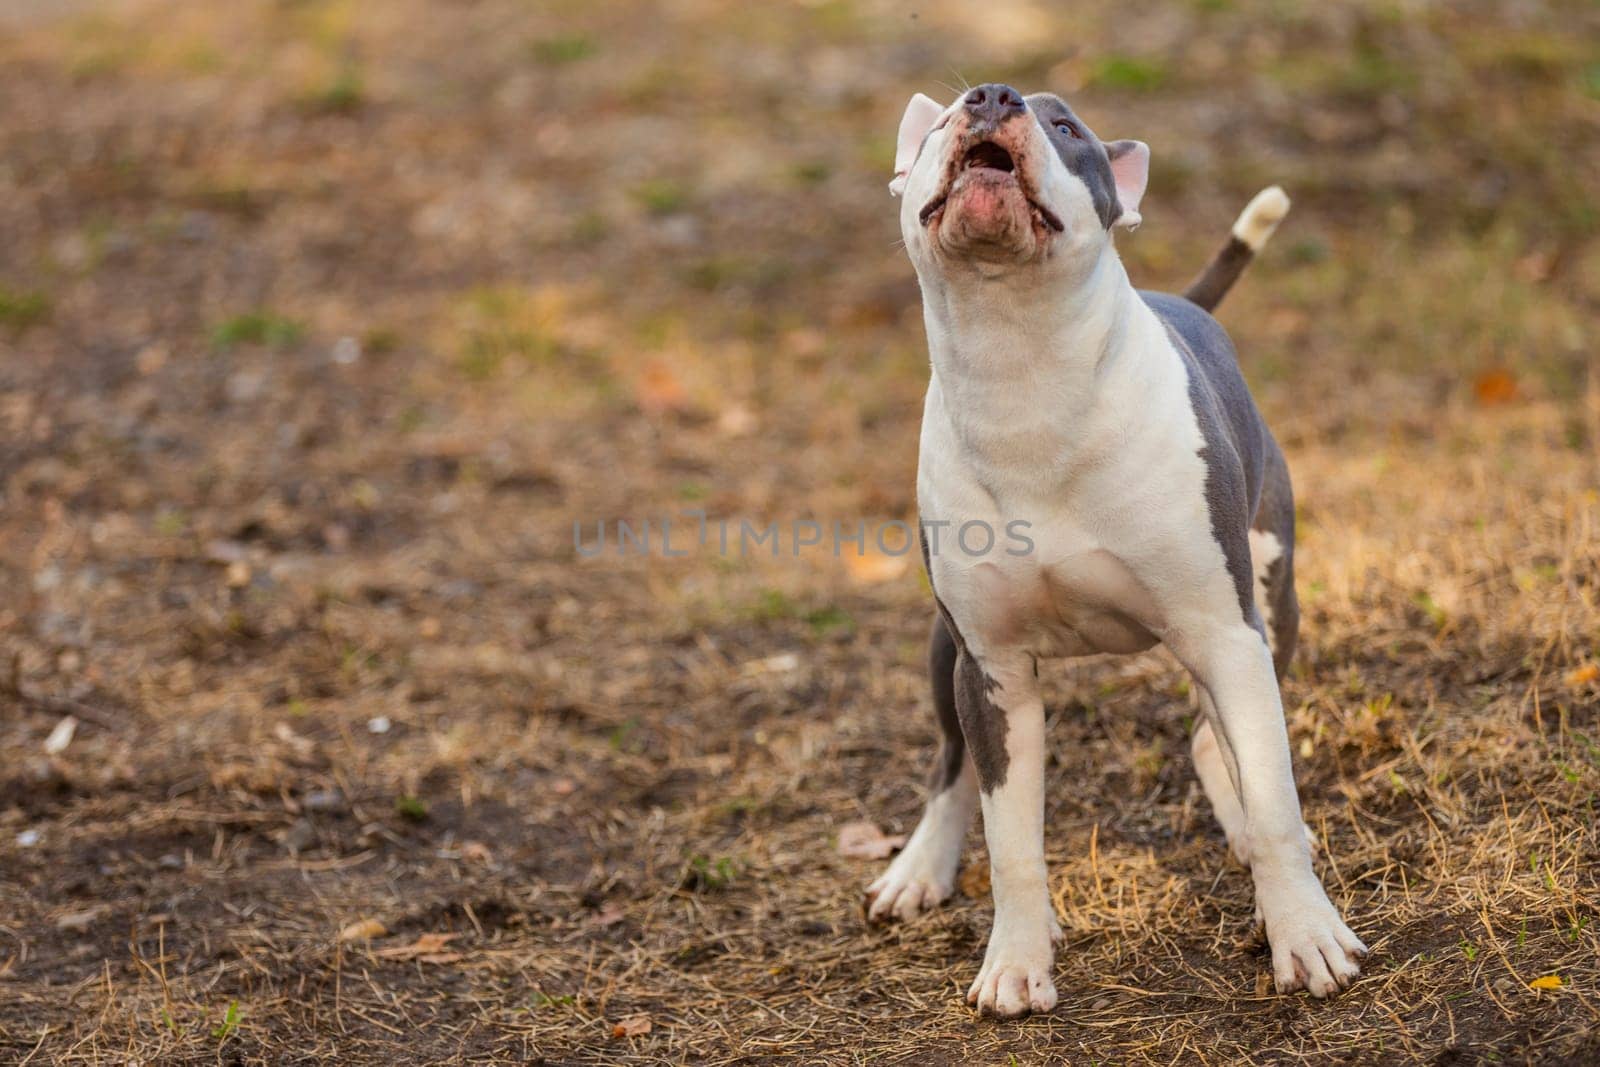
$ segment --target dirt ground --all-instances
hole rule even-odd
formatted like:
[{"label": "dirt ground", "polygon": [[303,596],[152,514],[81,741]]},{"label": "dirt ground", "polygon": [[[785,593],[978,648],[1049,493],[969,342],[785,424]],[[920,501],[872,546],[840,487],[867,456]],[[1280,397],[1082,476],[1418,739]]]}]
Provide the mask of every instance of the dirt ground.
[{"label": "dirt ground", "polygon": [[[20,1064],[894,1063],[1600,1063],[1600,385],[1592,349],[1600,300],[1600,13],[1585,4],[1110,3],[527,3],[520,0],[39,3],[0,4],[0,1062]],[[916,286],[885,185],[904,99],[986,79],[1063,92],[1101,136],[1144,138],[1155,156],[1142,229],[1118,241],[1138,283],[1180,287],[1262,184],[1283,183],[1295,211],[1220,313],[1294,472],[1301,504],[1302,649],[1284,690],[1302,795],[1332,897],[1374,951],[1360,982],[1332,1003],[1274,995],[1245,871],[1230,863],[1188,759],[1186,680],[1166,654],[1048,667],[1050,881],[1063,929],[1057,1012],[1013,1024],[976,1019],[963,1001],[991,920],[980,832],[952,902],[908,927],[868,928],[860,893],[880,865],[840,855],[838,828],[863,819],[893,835],[913,826],[935,735],[921,663],[931,600],[915,562],[888,552],[727,553],[683,535],[697,520],[881,525],[911,518],[925,354]],[[577,551],[617,520],[673,524],[677,555]]]}]

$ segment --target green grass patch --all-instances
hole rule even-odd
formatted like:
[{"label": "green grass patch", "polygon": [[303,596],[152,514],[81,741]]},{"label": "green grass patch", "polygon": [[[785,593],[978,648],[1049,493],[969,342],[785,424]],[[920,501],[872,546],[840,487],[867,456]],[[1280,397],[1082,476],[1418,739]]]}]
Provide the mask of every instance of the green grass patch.
[{"label": "green grass patch", "polygon": [[598,243],[610,234],[611,230],[610,222],[604,214],[598,211],[589,211],[579,216],[572,225],[572,239],[577,243],[583,245],[593,245]]},{"label": "green grass patch", "polygon": [[759,592],[750,612],[751,617],[756,621],[767,622],[796,618],[800,613],[798,605],[782,591],[774,589],[764,589]]},{"label": "green grass patch", "polygon": [[0,325],[17,333],[48,318],[51,310],[50,300],[41,293],[34,291],[21,292],[0,288]]},{"label": "green grass patch", "polygon": [[236,1031],[239,1023],[239,1012],[237,1000],[230,1000],[223,1017],[218,1026],[212,1029],[211,1034],[217,1041],[219,1045],[226,1042]]},{"label": "green grass patch", "polygon": [[683,183],[670,178],[655,178],[642,183],[632,189],[633,198],[644,207],[649,214],[656,216],[663,216],[679,212],[687,206],[689,199],[689,190]]},{"label": "green grass patch", "polygon": [[384,327],[373,327],[363,333],[361,339],[361,348],[364,353],[375,356],[393,353],[400,347],[401,337],[397,331]]},{"label": "green grass patch", "polygon": [[1114,54],[1103,57],[1096,63],[1090,78],[1091,85],[1107,89],[1134,92],[1151,92],[1163,87],[1169,79],[1169,71],[1163,62],[1151,58]]},{"label": "green grass patch", "polygon": [[537,61],[550,67],[574,63],[593,57],[600,50],[593,38],[583,34],[568,34],[535,40],[529,47],[530,54]]},{"label": "green grass patch", "polygon": [[815,636],[823,637],[841,633],[847,634],[855,632],[855,621],[844,609],[831,605],[806,612],[805,621]]},{"label": "green grass patch", "polygon": [[396,814],[406,821],[416,823],[424,822],[428,815],[428,807],[422,799],[411,795],[404,795],[397,798],[395,805]]},{"label": "green grass patch", "polygon": [[641,724],[638,718],[630,718],[624,722],[617,725],[607,734],[607,742],[611,749],[618,752],[639,753],[644,749],[638,734]]},{"label": "green grass patch", "polygon": [[264,345],[275,348],[288,348],[299,342],[304,334],[303,327],[296,321],[270,312],[258,310],[235,315],[220,322],[211,330],[211,345],[218,350],[228,350],[247,344]]},{"label": "green grass patch", "polygon": [[554,312],[539,307],[530,294],[511,288],[496,287],[476,290],[466,296],[459,364],[463,374],[471,380],[484,381],[494,377],[508,360],[517,359],[539,364],[548,362],[556,356],[559,347],[549,329]]},{"label": "green grass patch", "polygon": [[157,533],[162,536],[169,537],[179,536],[187,532],[189,525],[189,517],[184,511],[173,509],[163,509],[155,516],[154,525]]},{"label": "green grass patch", "polygon": [[576,996],[571,994],[562,994],[550,995],[536,989],[531,998],[531,1003],[534,1010],[546,1009],[560,1007],[573,1007],[576,1003]]},{"label": "green grass patch", "polygon": [[350,114],[360,109],[367,101],[363,77],[359,69],[346,63],[326,84],[313,89],[301,96],[298,102],[301,110],[309,114],[318,115]]},{"label": "green grass patch", "polygon": [[793,177],[800,185],[813,186],[823,183],[831,176],[833,169],[831,164],[824,160],[813,160],[802,162],[794,165],[791,170]]},{"label": "green grass patch", "polygon": [[714,857],[702,854],[695,854],[686,863],[682,883],[683,887],[695,892],[724,890],[733,883],[738,873],[738,866],[734,859],[726,856]]}]

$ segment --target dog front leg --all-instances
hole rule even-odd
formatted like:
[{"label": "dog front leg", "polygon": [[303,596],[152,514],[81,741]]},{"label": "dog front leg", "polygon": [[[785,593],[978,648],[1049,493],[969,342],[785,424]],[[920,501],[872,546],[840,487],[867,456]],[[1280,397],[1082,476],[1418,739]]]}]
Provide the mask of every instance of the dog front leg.
[{"label": "dog front leg", "polygon": [[1275,982],[1280,993],[1306,988],[1316,997],[1326,997],[1347,986],[1359,973],[1359,959],[1367,949],[1340,918],[1312,868],[1311,851],[1300,812],[1278,686],[1269,650],[1261,634],[1246,624],[1187,633],[1174,649],[1211,695],[1220,742],[1233,752],[1243,817],[1243,857],[1249,862],[1255,886],[1258,916],[1264,925],[1272,951]]},{"label": "dog front leg", "polygon": [[957,641],[942,616],[936,615],[930,636],[928,664],[934,706],[943,737],[929,783],[930,793],[923,816],[905,847],[880,877],[868,887],[869,922],[896,918],[907,921],[946,900],[953,890],[963,842],[979,797],[975,770],[966,751],[955,700],[955,667],[959,652]]},{"label": "dog front leg", "polygon": [[962,732],[978,777],[985,834],[990,860],[995,917],[982,967],[966,998],[980,1010],[1003,1018],[1048,1011],[1056,1005],[1057,993],[1053,983],[1054,945],[1060,935],[1048,893],[1043,846],[1044,717],[1031,657],[1021,654],[975,655],[971,648],[962,648],[956,664],[956,704]]}]

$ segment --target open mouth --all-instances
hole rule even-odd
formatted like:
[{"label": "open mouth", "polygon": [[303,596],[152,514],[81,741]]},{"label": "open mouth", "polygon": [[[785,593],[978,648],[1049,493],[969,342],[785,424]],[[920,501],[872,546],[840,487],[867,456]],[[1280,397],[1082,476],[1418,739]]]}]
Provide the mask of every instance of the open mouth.
[{"label": "open mouth", "polygon": [[994,142],[985,141],[976,144],[966,152],[962,162],[962,170],[986,168],[1008,173],[1014,172],[1015,165],[1010,153]]},{"label": "open mouth", "polygon": [[[942,193],[926,204],[919,212],[919,220],[924,226],[945,206],[955,179],[970,171],[991,171],[1003,174],[1015,174],[1016,164],[1010,152],[994,141],[981,141],[968,148],[951,182]],[[1027,203],[1046,226],[1058,233],[1064,232],[1064,225],[1054,213],[1028,196]]]}]

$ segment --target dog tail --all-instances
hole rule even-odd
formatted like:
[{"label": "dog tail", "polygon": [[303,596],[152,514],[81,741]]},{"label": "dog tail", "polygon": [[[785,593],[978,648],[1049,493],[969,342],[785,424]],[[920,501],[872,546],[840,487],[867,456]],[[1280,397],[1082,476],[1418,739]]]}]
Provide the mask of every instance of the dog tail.
[{"label": "dog tail", "polygon": [[1235,221],[1229,240],[1216,252],[1202,271],[1183,293],[1185,298],[1207,311],[1215,309],[1253,258],[1264,246],[1289,210],[1290,200],[1281,188],[1275,185],[1260,191],[1249,203]]}]

